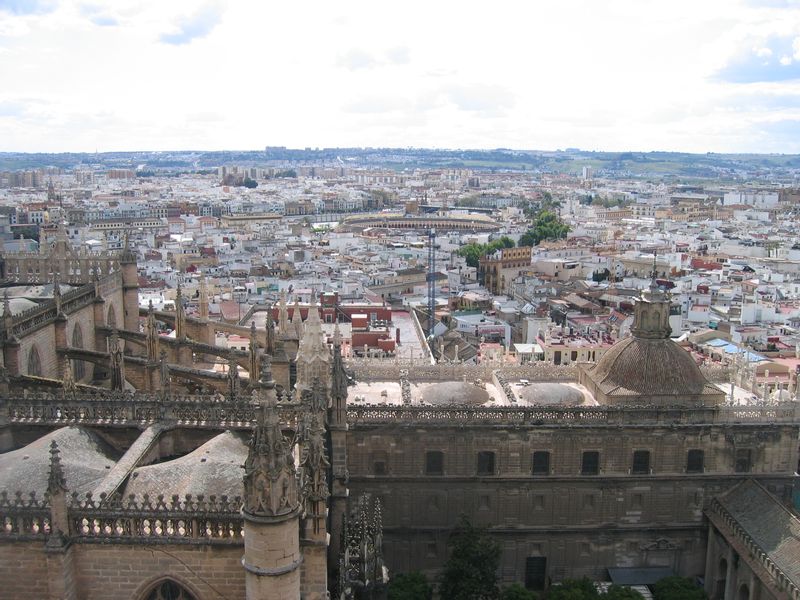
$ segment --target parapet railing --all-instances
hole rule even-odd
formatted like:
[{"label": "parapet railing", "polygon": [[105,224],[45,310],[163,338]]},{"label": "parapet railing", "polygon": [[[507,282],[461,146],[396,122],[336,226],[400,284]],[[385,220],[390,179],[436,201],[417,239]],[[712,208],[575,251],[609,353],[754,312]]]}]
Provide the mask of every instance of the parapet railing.
[{"label": "parapet railing", "polygon": [[109,542],[134,539],[138,542],[201,543],[243,545],[243,522],[240,512],[242,501],[240,497],[214,496],[173,496],[167,500],[161,494],[154,499],[145,494],[140,498],[133,496],[120,500],[107,501],[103,493],[98,502],[90,494],[81,499],[78,494],[73,493],[68,512],[70,538],[82,542]]},{"label": "parapet railing", "polygon": [[371,424],[402,423],[454,425],[470,424],[493,424],[511,426],[539,426],[618,425],[647,424],[668,425],[697,424],[731,424],[742,423],[795,424],[800,423],[800,403],[788,402],[769,406],[748,407],[730,406],[692,408],[680,407],[531,407],[505,406],[489,407],[393,405],[389,406],[369,404],[358,406],[349,405],[347,409],[347,422],[354,426]]},{"label": "parapet railing", "polygon": [[[107,499],[103,493],[97,500],[90,493],[83,497],[75,493],[66,499],[68,531],[60,532],[76,542],[90,543],[94,542],[107,543],[134,541],[141,543],[184,543],[224,545],[243,545],[243,522],[240,511],[243,502],[240,497],[214,496],[173,496],[168,500],[160,495],[152,500],[147,494],[139,498],[130,495],[127,499]],[[0,539],[17,541],[46,540],[53,534],[50,497],[46,494],[41,499],[32,493],[26,497],[19,491],[11,497],[4,490],[0,495]]]},{"label": "parapet railing", "polygon": [[[194,395],[161,397],[154,395],[117,393],[111,392],[101,395],[71,395],[58,392],[5,397],[0,400],[1,412],[9,422],[20,424],[76,425],[96,425],[146,427],[158,422],[170,422],[176,425],[215,429],[224,428],[251,428],[255,423],[258,406],[245,396],[232,400],[222,395]],[[278,393],[278,408],[281,421],[287,428],[294,429],[304,407],[291,393]]]}]

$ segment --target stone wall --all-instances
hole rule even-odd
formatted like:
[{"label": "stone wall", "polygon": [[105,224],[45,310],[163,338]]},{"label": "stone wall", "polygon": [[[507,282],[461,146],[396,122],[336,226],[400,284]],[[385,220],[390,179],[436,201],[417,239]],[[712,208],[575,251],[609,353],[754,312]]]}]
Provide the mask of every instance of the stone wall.
[{"label": "stone wall", "polygon": [[138,600],[145,595],[156,581],[165,577],[172,578],[197,593],[201,600],[245,597],[245,574],[240,562],[242,553],[242,547],[176,546],[164,545],[139,546],[119,545],[98,545],[82,544],[74,547],[78,598],[85,600]]},{"label": "stone wall", "polygon": [[[553,580],[581,576],[602,577],[607,566],[670,566],[683,575],[696,576],[704,572],[705,541],[704,504],[745,477],[756,477],[780,497],[789,498],[798,458],[797,424],[754,423],[706,425],[670,423],[646,425],[632,421],[615,424],[570,424],[564,420],[544,424],[523,423],[513,427],[503,423],[425,424],[422,419],[406,427],[351,422],[347,447],[351,497],[370,492],[384,504],[385,556],[392,573],[420,569],[433,573],[445,562],[447,533],[464,513],[474,525],[488,526],[503,548],[501,571],[506,582],[521,580],[527,558],[539,556],[547,559],[547,576]],[[429,450],[443,452],[443,475],[426,475],[426,454]],[[581,475],[584,451],[599,451],[599,474]],[[690,448],[704,451],[703,472],[687,473],[687,456]],[[547,474],[532,474],[534,451],[549,451],[549,469]],[[748,473],[735,472],[736,449],[752,451],[752,467]],[[648,471],[632,475],[634,451],[649,451]],[[478,452],[493,452],[493,474],[478,473]]]}]

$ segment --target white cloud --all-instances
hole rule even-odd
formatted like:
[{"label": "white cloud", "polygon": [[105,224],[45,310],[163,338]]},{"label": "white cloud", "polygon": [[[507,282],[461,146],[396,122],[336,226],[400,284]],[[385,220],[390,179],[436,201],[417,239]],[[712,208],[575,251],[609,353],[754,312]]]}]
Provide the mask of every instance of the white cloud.
[{"label": "white cloud", "polygon": [[[0,117],[0,136],[4,150],[76,150],[150,148],[260,148],[268,144],[296,146],[369,145],[551,148],[571,146],[602,149],[747,150],[800,150],[788,135],[771,141],[759,126],[759,119],[775,113],[781,122],[792,122],[791,106],[774,106],[782,97],[788,105],[797,97],[799,82],[789,77],[800,62],[800,12],[796,3],[674,0],[643,3],[632,0],[570,0],[509,5],[502,10],[486,10],[485,4],[468,0],[456,11],[445,4],[412,0],[400,11],[378,3],[256,3],[222,2],[200,5],[192,0],[62,0],[47,12],[4,14],[0,20],[0,76],[5,112],[12,112],[16,102],[41,98],[24,113]],[[738,68],[727,80],[718,74],[732,65]],[[792,58],[791,65],[780,65],[782,57]]]}]

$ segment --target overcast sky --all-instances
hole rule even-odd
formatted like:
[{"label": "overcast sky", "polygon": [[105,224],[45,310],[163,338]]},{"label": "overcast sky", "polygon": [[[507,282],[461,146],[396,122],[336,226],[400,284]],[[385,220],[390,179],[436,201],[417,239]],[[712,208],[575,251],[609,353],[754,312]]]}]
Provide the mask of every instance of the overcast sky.
[{"label": "overcast sky", "polygon": [[571,147],[599,150],[668,150],[702,152],[800,152],[800,0],[595,0],[364,2],[121,0],[0,0],[0,151],[87,151],[201,149],[262,149],[266,144],[294,147],[355,146],[552,149]]}]

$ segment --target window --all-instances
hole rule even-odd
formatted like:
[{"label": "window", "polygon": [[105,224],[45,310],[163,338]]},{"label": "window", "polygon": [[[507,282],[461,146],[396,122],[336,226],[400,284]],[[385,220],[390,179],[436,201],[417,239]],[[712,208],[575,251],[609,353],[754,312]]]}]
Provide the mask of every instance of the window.
[{"label": "window", "polygon": [[687,458],[686,473],[700,473],[704,472],[704,451],[699,449],[692,449],[688,451]]},{"label": "window", "polygon": [[443,475],[443,453],[439,451],[429,451],[426,454],[425,475]]},{"label": "window", "polygon": [[478,475],[486,476],[487,475],[493,475],[495,468],[495,456],[494,452],[488,451],[482,451],[478,453],[477,460],[477,469]]},{"label": "window", "polygon": [[379,476],[386,475],[387,471],[386,466],[386,462],[382,460],[378,460],[373,462],[373,474]]},{"label": "window", "polygon": [[[74,326],[72,340],[72,348],[83,349],[83,341],[82,330],[79,323]],[[72,361],[73,369],[73,376],[76,381],[81,381],[85,375],[85,366],[83,361],[77,360]]]},{"label": "window", "polygon": [[735,472],[740,473],[745,473],[750,472],[751,468],[751,449],[737,449],[735,456]]},{"label": "window", "polygon": [[550,453],[546,451],[537,451],[533,453],[532,468],[532,475],[550,475]]},{"label": "window", "polygon": [[581,475],[595,475],[599,474],[599,452],[595,451],[585,451],[582,456]]},{"label": "window", "polygon": [[42,375],[41,368],[41,363],[38,349],[35,345],[30,348],[28,356],[27,365],[27,375],[39,377]]},{"label": "window", "polygon": [[650,452],[646,450],[638,450],[633,452],[633,459],[631,472],[634,474],[650,474]]},{"label": "window", "polygon": [[194,596],[178,584],[170,580],[165,580],[156,585],[148,595],[146,596],[147,600],[195,600]]}]

